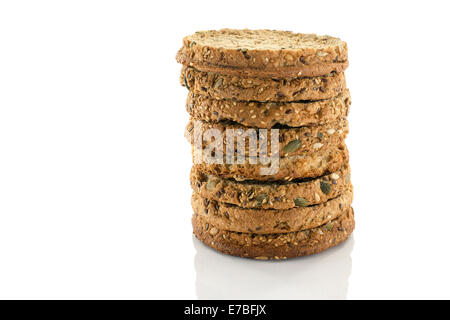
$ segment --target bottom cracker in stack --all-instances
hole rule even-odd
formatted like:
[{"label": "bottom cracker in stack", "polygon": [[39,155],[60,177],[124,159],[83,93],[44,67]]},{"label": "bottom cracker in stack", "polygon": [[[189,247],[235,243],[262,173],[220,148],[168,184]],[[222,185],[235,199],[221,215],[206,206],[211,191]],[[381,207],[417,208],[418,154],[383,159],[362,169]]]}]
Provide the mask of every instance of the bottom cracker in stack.
[{"label": "bottom cracker in stack", "polygon": [[205,174],[194,167],[191,172],[191,184],[194,191],[192,198],[193,215],[192,220],[194,232],[197,238],[209,246],[224,253],[244,257],[260,259],[283,259],[317,253],[336,245],[348,238],[354,228],[353,211],[351,205],[353,194],[348,165],[344,165],[339,171],[314,179],[304,179],[274,182],[238,181]]},{"label": "bottom cracker in stack", "polygon": [[192,221],[194,233],[198,239],[207,245],[217,250],[227,254],[244,257],[264,260],[271,259],[283,259],[313,254],[318,253],[342,242],[348,238],[354,228],[354,224],[353,209],[350,207],[342,214],[337,218],[324,225],[306,230],[283,233],[261,234],[236,232],[219,229],[209,223],[197,214],[193,214]]}]

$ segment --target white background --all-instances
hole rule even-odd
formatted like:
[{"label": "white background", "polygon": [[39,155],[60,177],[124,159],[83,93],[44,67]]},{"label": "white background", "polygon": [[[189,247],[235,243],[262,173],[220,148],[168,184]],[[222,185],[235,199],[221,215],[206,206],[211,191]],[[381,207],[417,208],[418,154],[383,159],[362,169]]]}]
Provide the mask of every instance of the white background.
[{"label": "white background", "polygon": [[[360,1],[189,1],[2,1],[0,5],[0,298],[135,298],[139,299],[192,298],[450,298],[450,267],[449,150],[449,11],[445,1],[375,1],[371,3]],[[189,171],[191,163],[190,148],[183,135],[188,118],[184,105],[187,90],[177,83],[180,67],[174,59],[183,37],[196,31],[223,27],[280,29],[337,36],[348,42],[350,65],[346,73],[353,100],[348,138],[355,195],[354,204],[357,226],[352,238],[343,245],[315,256],[282,262],[252,261],[221,255],[192,240]]]}]

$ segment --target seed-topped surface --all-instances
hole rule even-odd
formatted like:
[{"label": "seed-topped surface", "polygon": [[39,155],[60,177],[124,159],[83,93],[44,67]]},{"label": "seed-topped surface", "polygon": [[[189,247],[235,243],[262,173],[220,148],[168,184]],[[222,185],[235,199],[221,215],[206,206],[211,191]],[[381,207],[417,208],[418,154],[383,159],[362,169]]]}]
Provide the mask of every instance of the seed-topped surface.
[{"label": "seed-topped surface", "polygon": [[344,46],[344,42],[337,38],[325,35],[295,33],[288,31],[264,30],[251,30],[245,29],[241,30],[229,29],[224,29],[220,30],[200,31],[184,38],[194,45],[208,46],[227,49],[268,50],[279,50],[290,49],[294,50],[303,49],[324,49],[332,47]]}]

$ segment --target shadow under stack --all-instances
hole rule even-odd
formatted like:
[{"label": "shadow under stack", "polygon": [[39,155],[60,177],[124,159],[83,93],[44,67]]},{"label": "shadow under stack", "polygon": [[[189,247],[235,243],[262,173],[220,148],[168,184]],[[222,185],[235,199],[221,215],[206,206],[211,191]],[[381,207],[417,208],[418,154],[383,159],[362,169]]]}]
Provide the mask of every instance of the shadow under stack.
[{"label": "shadow under stack", "polygon": [[[186,106],[191,118],[186,130],[194,154],[208,151],[208,131],[223,134],[223,163],[208,161],[194,162],[191,172],[192,200],[193,213],[192,223],[195,236],[206,245],[226,254],[257,259],[283,259],[313,254],[334,246],[348,238],[354,228],[354,217],[351,205],[353,196],[345,137],[348,133],[347,117],[351,99],[345,81],[344,71],[348,65],[346,43],[334,37],[265,30],[238,30],[224,29],[216,31],[203,31],[184,38],[182,47],[177,54],[177,61],[183,65],[180,78],[181,84],[189,89]],[[257,162],[250,148],[250,137],[246,141],[242,150],[237,149],[239,144],[225,140],[229,129],[239,132],[255,132],[258,140],[257,159],[264,155],[277,157],[277,169],[269,174],[261,174],[261,169],[270,165]],[[237,160],[237,155],[246,155],[243,163],[228,163],[225,156],[227,149],[234,150],[233,160]],[[275,128],[278,133],[278,149],[272,151],[271,135]],[[267,153],[262,149],[264,138],[267,145]],[[218,143],[213,138],[209,143]],[[267,136],[262,135],[266,128]]]}]

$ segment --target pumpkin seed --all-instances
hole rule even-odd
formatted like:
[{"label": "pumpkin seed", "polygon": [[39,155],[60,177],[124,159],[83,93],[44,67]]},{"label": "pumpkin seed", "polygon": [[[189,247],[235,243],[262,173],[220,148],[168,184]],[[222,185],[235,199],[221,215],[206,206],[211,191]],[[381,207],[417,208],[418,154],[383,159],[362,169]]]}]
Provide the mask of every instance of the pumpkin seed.
[{"label": "pumpkin seed", "polygon": [[335,222],[330,221],[332,222],[328,222],[325,226],[325,227],[327,231],[331,231],[333,227],[334,223]]},{"label": "pumpkin seed", "polygon": [[331,189],[331,185],[325,182],[321,181],[320,184],[320,188],[323,193],[327,195],[330,193]]},{"label": "pumpkin seed", "polygon": [[296,151],[300,148],[301,144],[301,140],[300,140],[296,139],[298,140],[293,140],[288,143],[283,149],[283,152],[286,153],[291,153]]},{"label": "pumpkin seed", "polygon": [[294,199],[294,202],[296,206],[302,207],[306,207],[309,203],[309,201],[304,198],[300,197],[298,197]]},{"label": "pumpkin seed", "polygon": [[267,194],[263,193],[264,194],[258,194],[255,198],[257,202],[258,207],[259,206],[263,204],[268,202],[269,198]]}]

